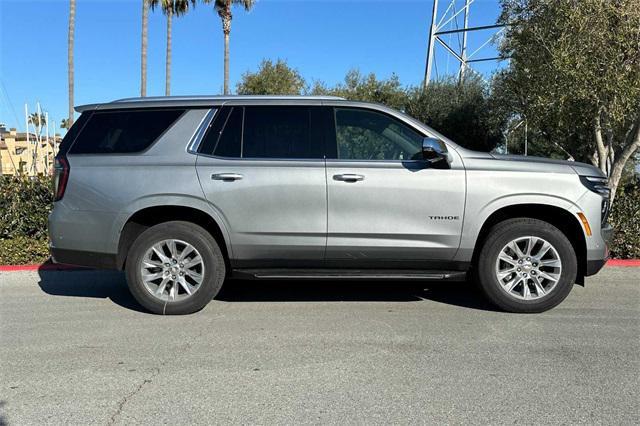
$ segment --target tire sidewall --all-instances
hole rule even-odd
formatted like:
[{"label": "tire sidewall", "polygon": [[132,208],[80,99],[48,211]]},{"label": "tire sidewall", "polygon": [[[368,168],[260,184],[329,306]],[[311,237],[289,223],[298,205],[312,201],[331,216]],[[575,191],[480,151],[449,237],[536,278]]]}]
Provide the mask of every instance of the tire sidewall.
[{"label": "tire sidewall", "polygon": [[[575,252],[570,242],[560,230],[546,222],[534,219],[509,221],[498,225],[492,230],[482,249],[478,262],[478,278],[482,289],[491,301],[499,307],[510,312],[518,312],[531,313],[545,311],[557,305],[567,297],[571,290],[577,274],[577,262]],[[531,236],[542,238],[548,242],[555,248],[562,263],[562,268],[560,278],[553,290],[547,295],[535,300],[521,300],[509,295],[504,291],[495,274],[495,265],[499,254],[505,245],[516,238]]]},{"label": "tire sidewall", "polygon": [[[130,248],[126,263],[126,275],[129,288],[135,299],[145,308],[153,313],[167,315],[192,313],[200,310],[216,296],[222,286],[225,275],[225,265],[223,256],[217,243],[206,230],[189,222],[173,221],[153,226],[142,233],[135,241]],[[175,239],[184,241],[192,245],[200,254],[203,261],[205,272],[203,280],[198,289],[191,297],[177,302],[165,301],[156,298],[148,292],[144,285],[141,274],[141,263],[145,254],[151,246],[165,239]]]}]

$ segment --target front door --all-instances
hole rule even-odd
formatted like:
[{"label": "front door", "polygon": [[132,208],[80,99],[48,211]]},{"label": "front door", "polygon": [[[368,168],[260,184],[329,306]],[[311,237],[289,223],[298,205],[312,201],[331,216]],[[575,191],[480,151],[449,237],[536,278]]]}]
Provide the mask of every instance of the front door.
[{"label": "front door", "polygon": [[435,167],[422,159],[421,147],[424,135],[400,120],[385,113],[369,109],[334,107],[335,141],[330,141],[328,147],[335,143],[333,159],[327,159],[328,213],[327,265],[346,267],[401,268],[432,268],[451,260],[459,247],[462,228],[465,196],[465,175],[460,161],[457,157],[451,165],[444,168]]},{"label": "front door", "polygon": [[222,108],[217,114],[202,142],[197,163],[197,172],[206,197],[224,220],[230,235],[234,267],[272,267],[321,266],[326,244],[327,214],[325,164],[323,142],[312,135],[310,118],[313,107],[303,106],[235,106]]}]

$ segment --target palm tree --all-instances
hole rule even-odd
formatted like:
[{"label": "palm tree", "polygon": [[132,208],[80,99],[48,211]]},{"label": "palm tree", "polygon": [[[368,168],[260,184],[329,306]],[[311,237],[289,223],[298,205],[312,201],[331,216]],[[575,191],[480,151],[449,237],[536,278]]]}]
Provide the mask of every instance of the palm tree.
[{"label": "palm tree", "polygon": [[147,73],[147,44],[148,22],[148,18],[149,0],[142,0],[142,29],[141,52],[141,97],[146,97]]},{"label": "palm tree", "polygon": [[43,113],[38,114],[37,112],[33,112],[35,113],[31,113],[28,117],[28,122],[33,125],[36,129],[36,132],[39,134],[41,131],[42,127],[46,126],[46,115]]},{"label": "palm tree", "polygon": [[222,24],[224,36],[224,94],[229,94],[229,37],[231,28],[232,12],[232,5],[242,5],[247,12],[253,7],[255,0],[202,0],[207,4],[214,3],[215,9],[222,20]]},{"label": "palm tree", "polygon": [[70,0],[68,37],[68,103],[68,121],[69,127],[73,124],[74,118],[74,44],[75,22],[75,10],[76,0]]},{"label": "palm tree", "polygon": [[165,87],[165,95],[170,95],[171,68],[172,28],[172,21],[173,15],[180,16],[186,14],[191,3],[194,7],[197,0],[149,0],[153,11],[160,4],[163,12],[166,16],[167,24],[166,62],[165,71],[166,78]]}]

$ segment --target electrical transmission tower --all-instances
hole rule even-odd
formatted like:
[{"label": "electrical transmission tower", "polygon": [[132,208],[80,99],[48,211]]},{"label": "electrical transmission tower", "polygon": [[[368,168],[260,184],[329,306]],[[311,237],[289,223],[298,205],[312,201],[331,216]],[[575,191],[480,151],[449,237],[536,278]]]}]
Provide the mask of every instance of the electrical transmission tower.
[{"label": "electrical transmission tower", "polygon": [[[470,7],[474,0],[449,0],[448,4],[443,13],[439,13],[439,0],[433,0],[433,10],[429,36],[424,83],[425,88],[431,80],[433,66],[437,69],[435,50],[436,42],[460,64],[457,73],[460,82],[464,77],[465,73],[472,69],[469,64],[480,62],[503,60],[501,56],[481,57],[476,56],[483,48],[493,41],[504,29],[504,25],[498,24],[469,27],[469,21]],[[488,38],[469,54],[467,47],[468,37],[479,34]],[[456,36],[457,46],[447,42],[443,36]],[[487,37],[486,33],[491,30],[492,34]]]}]

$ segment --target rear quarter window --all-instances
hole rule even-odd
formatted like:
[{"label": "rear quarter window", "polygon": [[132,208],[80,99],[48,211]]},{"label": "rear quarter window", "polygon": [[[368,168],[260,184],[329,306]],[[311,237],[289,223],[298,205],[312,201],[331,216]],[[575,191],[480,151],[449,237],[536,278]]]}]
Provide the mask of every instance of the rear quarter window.
[{"label": "rear quarter window", "polygon": [[141,152],[153,144],[185,111],[184,109],[165,109],[161,110],[137,110],[99,111],[93,112],[69,149],[69,154],[117,154]]}]

